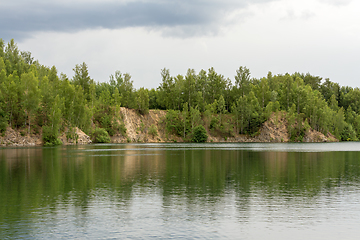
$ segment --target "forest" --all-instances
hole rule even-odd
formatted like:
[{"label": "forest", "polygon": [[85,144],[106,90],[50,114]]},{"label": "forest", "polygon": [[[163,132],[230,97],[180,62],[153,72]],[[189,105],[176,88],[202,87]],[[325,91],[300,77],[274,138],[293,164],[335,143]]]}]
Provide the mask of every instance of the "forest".
[{"label": "forest", "polygon": [[[143,88],[135,89],[130,74],[117,71],[109,76],[109,82],[97,82],[90,77],[86,63],[77,64],[74,68],[74,76],[70,79],[64,74],[58,72],[55,66],[50,67],[42,65],[27,51],[20,51],[12,38],[7,44],[0,38],[0,134],[4,134],[8,126],[19,130],[24,134],[41,134],[45,145],[61,144],[59,134],[65,131],[68,138],[76,139],[74,128],[78,127],[91,136],[95,137],[96,142],[109,142],[112,135],[119,133],[126,135],[126,129],[121,120],[120,107],[135,109],[139,114],[144,115],[151,109],[167,110],[164,126],[169,133],[180,136],[186,141],[200,142],[206,140],[205,129],[224,137],[231,136],[233,132],[253,136],[258,134],[260,128],[273,112],[284,112],[288,121],[288,129],[292,141],[302,141],[305,131],[311,128],[325,134],[331,133],[340,141],[357,141],[360,137],[360,89],[341,85],[308,73],[279,74],[274,76],[271,72],[261,79],[253,78],[248,68],[241,66],[235,71],[234,81],[218,73],[212,68],[196,73],[194,69],[188,69],[185,75],[171,76],[169,69],[163,68],[159,75],[160,85],[156,88],[149,89]],[[155,134],[154,128],[148,132]]]}]

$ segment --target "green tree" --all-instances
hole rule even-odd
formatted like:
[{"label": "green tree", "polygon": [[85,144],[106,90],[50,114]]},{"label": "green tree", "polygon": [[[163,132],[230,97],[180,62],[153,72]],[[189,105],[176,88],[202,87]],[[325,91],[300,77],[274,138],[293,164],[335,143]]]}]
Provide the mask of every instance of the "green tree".
[{"label": "green tree", "polygon": [[309,74],[311,73],[307,73],[306,75],[302,77],[304,81],[304,82],[306,85],[310,85],[313,90],[319,90],[320,88],[320,86],[322,78],[318,76],[313,76]]},{"label": "green tree", "polygon": [[28,131],[30,135],[31,125],[31,119],[33,114],[38,107],[40,102],[40,90],[38,86],[38,80],[35,76],[35,74],[32,70],[31,72],[22,74],[21,77],[21,81],[24,87],[24,108],[26,113],[28,117],[28,122],[29,126]]},{"label": "green tree", "polygon": [[294,134],[295,125],[296,121],[296,107],[294,103],[287,113],[288,126],[287,127],[289,134],[289,138],[292,140],[294,140],[295,137],[293,136]]},{"label": "green tree", "polygon": [[255,95],[253,91],[250,91],[250,92],[246,98],[246,103],[247,107],[246,111],[245,120],[246,126],[245,131],[250,134],[257,132],[264,120],[262,115],[262,111],[260,110],[260,106],[258,100]]},{"label": "green tree", "polygon": [[[196,78],[196,90],[198,93],[198,100],[202,102],[198,102],[199,109],[202,113],[203,112],[205,111],[205,107],[208,103],[205,100],[209,98],[205,95],[207,94],[206,89],[207,91],[206,87],[208,83],[208,79],[206,71],[202,69],[198,74]],[[201,92],[201,96],[200,94]]]},{"label": "green tree", "polygon": [[121,99],[120,94],[118,90],[118,88],[115,88],[114,92],[112,96],[113,102],[113,104],[117,109],[120,108],[121,104]]},{"label": "green tree", "polygon": [[186,74],[182,92],[184,93],[183,98],[184,96],[184,102],[188,102],[188,103],[190,107],[195,106],[197,94],[196,89],[196,77],[195,70],[193,69],[188,69],[187,74]]},{"label": "green tree", "polygon": [[42,79],[42,83],[40,87],[41,95],[41,103],[42,111],[44,115],[43,123],[46,125],[50,114],[50,109],[54,101],[54,91],[53,86],[49,81],[47,76],[46,76]]},{"label": "green tree", "polygon": [[158,105],[163,109],[174,109],[174,104],[173,100],[174,94],[174,86],[175,86],[173,77],[170,76],[170,74],[169,69],[165,68],[161,70],[161,74],[162,80],[158,89],[159,94],[157,100]]},{"label": "green tree", "polygon": [[49,113],[49,124],[51,127],[53,132],[57,134],[58,134],[60,129],[62,118],[62,114],[61,109],[63,109],[63,98],[62,100],[58,94],[55,98],[54,102]]},{"label": "green tree", "polygon": [[181,136],[183,132],[183,122],[181,118],[180,117],[180,112],[176,110],[170,110],[172,109],[168,110],[165,116],[165,121],[166,129],[168,133],[176,134],[177,136]]},{"label": "green tree", "polygon": [[225,108],[225,101],[222,95],[221,95],[217,103],[217,110],[219,114],[220,118],[220,126],[222,123],[222,115],[225,114],[226,109]]},{"label": "green tree", "polygon": [[4,56],[4,51],[5,43],[1,37],[0,40],[0,57],[3,58]]},{"label": "green tree", "polygon": [[208,71],[207,81],[206,86],[206,96],[208,98],[204,100],[209,104],[213,103],[216,99],[217,101],[223,93],[226,87],[227,82],[223,76],[215,72],[214,68],[210,68]]},{"label": "green tree", "polygon": [[71,127],[74,126],[74,119],[75,111],[74,113],[75,93],[75,86],[71,84],[70,83],[66,76],[61,76],[64,78],[61,82],[59,92],[60,90],[60,94],[64,99],[64,103],[62,111],[64,119],[65,122],[67,127]]},{"label": "green tree", "polygon": [[333,111],[337,111],[339,110],[338,101],[337,102],[336,98],[334,94],[330,97],[329,102],[329,106]]},{"label": "green tree", "polygon": [[293,102],[296,106],[298,116],[301,113],[301,111],[302,113],[305,106],[307,94],[305,93],[308,91],[309,93],[311,90],[308,86],[308,90],[306,91],[306,88],[303,81],[300,77],[296,77],[294,82],[292,86],[292,93],[294,97],[293,98]]},{"label": "green tree", "polygon": [[101,103],[102,108],[108,108],[106,107],[110,106],[112,100],[109,89],[105,88],[100,94],[99,99],[100,105]]},{"label": "green tree", "polygon": [[75,85],[79,85],[84,92],[86,99],[90,100],[90,85],[94,82],[93,79],[91,79],[89,75],[88,68],[85,62],[81,63],[83,64],[76,64],[75,68],[73,69],[74,73],[73,82]]},{"label": "green tree", "polygon": [[336,83],[331,82],[327,77],[324,82],[320,87],[320,91],[327,102],[329,102],[330,99],[332,95],[335,95],[336,97],[337,102],[339,99],[340,88],[338,84]]},{"label": "green tree", "polygon": [[14,74],[15,71],[17,75],[17,76],[21,76],[22,72],[23,73],[22,69],[24,64],[17,45],[14,40],[15,39],[11,39],[9,43],[7,45],[5,49],[4,56],[4,61],[6,65],[6,70],[7,74]]},{"label": "green tree", "polygon": [[266,78],[262,78],[259,83],[252,88],[255,90],[253,90],[259,100],[260,104],[260,106],[263,110],[266,107],[269,102],[271,98],[271,94],[270,89],[268,84],[268,80]]},{"label": "green tree", "polygon": [[241,65],[237,71],[236,69],[235,83],[235,87],[237,94],[238,96],[238,94],[243,97],[249,92],[251,88],[250,83],[250,70],[247,68],[242,66]]},{"label": "green tree", "polygon": [[[250,116],[250,109],[248,105],[248,100],[246,96],[240,96],[237,100],[233,107],[233,113],[235,114],[236,120],[236,124],[237,132],[243,134],[245,133],[245,128],[247,124],[246,124],[248,121],[248,116]],[[240,124],[240,128],[239,130],[239,126]]]},{"label": "green tree", "polygon": [[61,109],[63,108],[63,101],[58,94],[55,98],[50,110],[48,114],[49,124],[48,126],[43,126],[43,139],[44,145],[52,146],[55,145],[61,145],[62,143],[60,139],[58,138],[61,125],[62,117]]},{"label": "green tree", "polygon": [[288,74],[287,74],[283,77],[282,86],[282,104],[281,104],[284,108],[284,109],[288,111],[292,101],[293,91],[294,87],[293,86],[293,81],[292,77]]},{"label": "green tree", "polygon": [[[339,139],[341,139],[341,135],[345,126],[346,126],[344,113],[344,109],[342,108],[341,108],[336,112],[335,112],[332,119],[333,119],[333,132],[335,136]],[[352,128],[351,129],[352,131]]]},{"label": "green tree", "polygon": [[96,84],[92,83],[91,85],[90,83],[89,94],[89,101],[91,109],[93,110],[95,105],[96,99]]},{"label": "green tree", "polygon": [[[3,78],[6,80],[2,83],[2,95],[4,99],[5,108],[7,113],[8,113],[8,117],[10,125],[10,127],[12,127],[14,120],[14,116],[20,115],[16,113],[21,109],[19,103],[21,101],[20,96],[23,96],[20,91],[21,85],[19,78],[16,74],[14,75],[10,74],[7,78]],[[3,69],[2,73],[2,77],[5,71]]]},{"label": "green tree", "polygon": [[182,116],[183,122],[183,136],[184,140],[186,136],[186,132],[187,126],[186,128],[188,115],[189,114],[188,111],[189,113],[188,108],[188,104],[187,102],[183,104]]},{"label": "green tree", "polygon": [[[8,124],[8,115],[5,111],[6,107],[5,97],[6,93],[5,85],[7,81],[5,65],[4,66],[2,69],[1,66],[2,59],[0,56],[0,133],[1,133],[5,132]],[[1,44],[1,40],[0,38],[0,42]]]},{"label": "green tree", "polygon": [[123,77],[123,82],[120,86],[120,91],[122,103],[120,104],[125,107],[130,108],[134,107],[134,93],[133,82],[131,79],[131,75],[127,73],[125,73]]},{"label": "green tree", "polygon": [[[2,57],[0,57],[0,73],[1,73],[3,69],[6,77],[6,66]],[[1,81],[1,78],[0,80]],[[1,85],[1,82],[0,83]]]},{"label": "green tree", "polygon": [[149,99],[148,90],[142,87],[137,91],[136,102],[136,110],[138,110],[140,114],[142,114],[143,115],[148,113],[149,109]]},{"label": "green tree", "polygon": [[356,135],[356,133],[353,128],[351,124],[347,123],[345,123],[342,131],[340,137],[342,141],[357,141],[358,139]]},{"label": "green tree", "polygon": [[195,108],[191,107],[190,106],[190,111],[191,127],[193,131],[195,127],[202,124],[201,115],[201,114],[197,106]]}]

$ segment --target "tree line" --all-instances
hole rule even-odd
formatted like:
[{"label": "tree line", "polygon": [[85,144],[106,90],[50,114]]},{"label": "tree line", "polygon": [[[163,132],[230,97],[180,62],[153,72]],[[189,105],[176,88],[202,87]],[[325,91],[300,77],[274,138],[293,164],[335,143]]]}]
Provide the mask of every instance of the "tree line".
[{"label": "tree line", "polygon": [[164,122],[168,132],[179,135],[185,139],[191,138],[195,128],[201,125],[212,131],[225,137],[230,136],[233,132],[252,135],[257,133],[262,123],[266,121],[273,112],[282,111],[286,113],[290,135],[293,141],[301,141],[306,131],[310,127],[325,134],[331,133],[341,140],[358,140],[360,136],[360,89],[343,86],[317,76],[300,73],[274,75],[270,72],[264,77],[259,79],[251,77],[250,69],[240,66],[236,71],[234,82],[218,73],[212,68],[196,73],[194,69],[189,69],[185,75],[171,76],[169,69],[161,69],[161,81],[158,87],[150,89],[143,88],[135,89],[130,74],[117,71],[109,77],[109,82],[95,82],[89,75],[86,63],[78,64],[73,68],[74,76],[70,78],[64,74],[58,74],[56,67],[47,67],[34,60],[30,52],[20,51],[13,39],[7,44],[0,38],[0,132],[4,132],[7,126],[23,130],[24,134],[42,132],[44,141],[53,144],[59,143],[58,135],[66,129],[68,138],[76,138],[74,128],[78,127],[89,134],[93,134],[94,127],[104,129],[107,134],[121,133],[126,135],[126,129],[121,121],[120,106],[135,109],[141,114],[146,114],[149,109],[157,109],[168,110]]}]

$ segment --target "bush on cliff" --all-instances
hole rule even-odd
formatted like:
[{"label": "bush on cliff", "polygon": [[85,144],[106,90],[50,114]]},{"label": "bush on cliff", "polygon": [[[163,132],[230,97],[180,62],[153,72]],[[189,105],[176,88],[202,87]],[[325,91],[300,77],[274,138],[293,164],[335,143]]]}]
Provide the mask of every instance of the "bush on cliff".
[{"label": "bush on cliff", "polygon": [[111,140],[109,135],[107,131],[105,129],[101,128],[96,128],[93,133],[93,138],[95,143],[110,143]]},{"label": "bush on cliff", "polygon": [[205,126],[200,125],[196,127],[195,127],[193,131],[192,143],[193,142],[199,143],[206,142],[208,137],[207,133],[204,127]]},{"label": "bush on cliff", "polygon": [[51,146],[62,145],[62,141],[58,138],[58,133],[51,128],[52,127],[47,126],[43,126],[42,129],[42,139],[45,147],[46,146]]},{"label": "bush on cliff", "polygon": [[6,115],[4,111],[1,108],[0,111],[0,135],[5,134],[6,129],[8,124],[7,121]]}]

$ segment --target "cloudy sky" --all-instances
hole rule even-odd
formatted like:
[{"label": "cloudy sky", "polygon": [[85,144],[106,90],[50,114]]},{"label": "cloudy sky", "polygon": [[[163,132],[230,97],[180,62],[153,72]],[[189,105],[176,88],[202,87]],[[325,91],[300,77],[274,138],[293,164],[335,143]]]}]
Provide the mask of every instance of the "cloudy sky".
[{"label": "cloudy sky", "polygon": [[360,76],[358,72],[360,64],[360,1],[356,0],[116,0],[32,0],[0,0],[0,37],[7,42],[13,37],[21,50],[29,51],[42,64],[49,66],[55,65],[59,71],[72,77],[74,66],[83,62],[87,63],[90,75],[97,82],[109,81],[109,76],[117,70],[130,73],[136,87],[156,88],[161,81],[160,70],[165,67],[170,69],[170,75],[185,74],[189,67],[197,71],[214,67],[217,72],[234,81],[234,76],[239,66],[248,66],[253,77],[260,78],[266,76],[269,70],[274,74],[301,72],[323,77],[340,84],[355,87],[360,87]]}]

